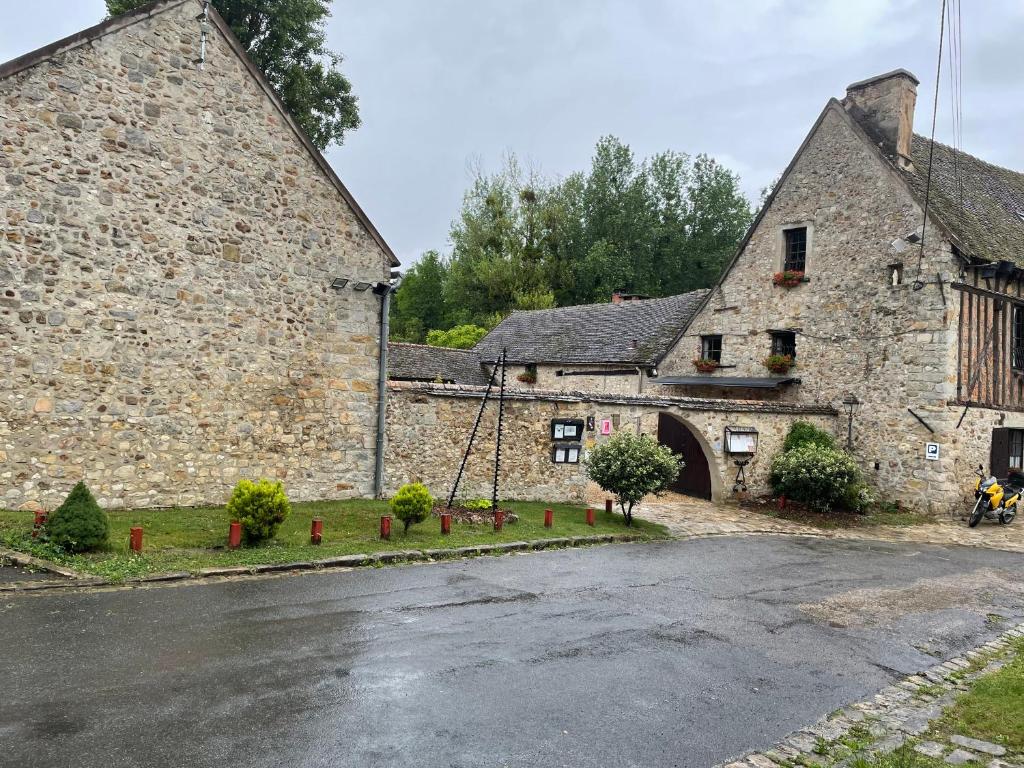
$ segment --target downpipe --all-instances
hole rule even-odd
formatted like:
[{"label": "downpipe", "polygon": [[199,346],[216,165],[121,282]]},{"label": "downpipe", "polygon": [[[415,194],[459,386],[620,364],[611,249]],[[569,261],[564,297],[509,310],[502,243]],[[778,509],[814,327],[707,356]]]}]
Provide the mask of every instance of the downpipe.
[{"label": "downpipe", "polygon": [[378,409],[375,445],[374,498],[383,498],[384,458],[386,423],[387,395],[388,345],[390,326],[390,311],[391,297],[401,284],[401,276],[393,281],[378,284],[381,301],[381,312],[378,373]]}]

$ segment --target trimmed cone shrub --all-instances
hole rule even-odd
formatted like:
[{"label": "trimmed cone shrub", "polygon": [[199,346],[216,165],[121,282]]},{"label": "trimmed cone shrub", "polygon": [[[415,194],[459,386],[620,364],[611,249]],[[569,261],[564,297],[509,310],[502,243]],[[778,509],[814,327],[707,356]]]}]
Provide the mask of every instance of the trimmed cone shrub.
[{"label": "trimmed cone shrub", "polygon": [[241,522],[244,541],[249,544],[265,541],[272,538],[290,513],[290,504],[281,482],[273,482],[263,478],[255,482],[243,478],[237,484],[227,505],[229,520]]},{"label": "trimmed cone shrub", "polygon": [[829,448],[836,448],[835,439],[833,435],[807,422],[797,421],[792,424],[783,445],[783,451],[788,451],[799,446],[811,443]]},{"label": "trimmed cone shrub", "polygon": [[772,460],[770,481],[776,493],[805,504],[816,511],[827,512],[835,506],[846,506],[860,497],[860,490],[863,485],[860,471],[854,459],[844,451],[812,442],[808,442],[778,455]]},{"label": "trimmed cone shrub", "polygon": [[92,551],[105,545],[108,539],[109,527],[107,516],[83,481],[79,482],[72,490],[62,504],[49,515],[46,524],[46,533],[51,542],[70,552]]},{"label": "trimmed cone shrub", "polygon": [[615,495],[623,513],[626,525],[631,526],[633,507],[647,495],[661,492],[677,477],[683,464],[680,457],[673,454],[669,448],[658,443],[648,435],[638,435],[626,431],[618,433],[591,451],[587,463],[588,476],[603,489]]},{"label": "trimmed cone shrub", "polygon": [[434,502],[429,490],[421,483],[409,483],[402,486],[390,501],[390,507],[392,514],[404,523],[404,532],[408,532],[409,527],[415,523],[419,523],[425,520],[432,510]]}]

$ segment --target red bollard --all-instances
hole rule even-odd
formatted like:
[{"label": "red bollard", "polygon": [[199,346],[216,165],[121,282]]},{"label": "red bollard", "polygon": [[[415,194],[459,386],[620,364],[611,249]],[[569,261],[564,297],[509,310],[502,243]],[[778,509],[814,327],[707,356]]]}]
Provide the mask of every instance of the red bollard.
[{"label": "red bollard", "polygon": [[499,533],[502,530],[504,521],[505,514],[503,510],[496,510],[494,513],[494,530]]},{"label": "red bollard", "polygon": [[613,510],[613,499],[605,499],[605,513],[611,514]]},{"label": "red bollard", "polygon": [[40,532],[45,525],[47,518],[47,512],[39,510],[34,513],[34,518],[32,534],[32,538],[37,538]]},{"label": "red bollard", "polygon": [[142,553],[143,532],[143,528],[141,527],[130,527],[130,550],[137,553]]},{"label": "red bollard", "polygon": [[544,509],[544,527],[549,528],[553,527],[553,510],[549,509]]},{"label": "red bollard", "polygon": [[312,519],[311,528],[311,536],[310,543],[313,545],[317,545],[321,544],[322,540],[323,522],[321,518],[317,517]]},{"label": "red bollard", "polygon": [[240,547],[241,543],[241,524],[237,521],[231,521],[229,529],[228,549],[236,549]]},{"label": "red bollard", "polygon": [[389,516],[382,516],[380,519],[380,538],[383,540],[390,540],[392,518]]},{"label": "red bollard", "polygon": [[451,513],[442,513],[440,517],[441,523],[441,533],[445,535],[450,534],[451,528]]},{"label": "red bollard", "polygon": [[785,509],[786,503],[786,499],[784,495],[783,495],[778,498],[777,503],[778,509],[781,510]]},{"label": "red bollard", "polygon": [[586,521],[587,525],[591,526],[595,526],[595,516],[594,509],[590,508],[586,508]]}]

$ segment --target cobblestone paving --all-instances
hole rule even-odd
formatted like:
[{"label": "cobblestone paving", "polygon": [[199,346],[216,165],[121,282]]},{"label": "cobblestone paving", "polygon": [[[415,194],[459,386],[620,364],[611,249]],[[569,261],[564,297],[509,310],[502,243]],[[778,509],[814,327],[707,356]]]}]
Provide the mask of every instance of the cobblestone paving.
[{"label": "cobblestone paving", "polygon": [[797,766],[848,766],[857,755],[888,753],[906,744],[921,754],[942,759],[946,764],[982,766],[989,768],[1023,768],[1020,755],[1010,757],[1003,746],[957,734],[944,738],[929,733],[929,725],[949,707],[960,693],[969,689],[971,682],[1005,664],[1013,643],[1024,636],[1024,623],[1005,632],[998,638],[959,657],[938,664],[918,674],[909,676],[881,690],[871,699],[853,704],[787,737],[769,749],[748,754],[737,760],[724,764],[724,768],[793,768]]},{"label": "cobblestone paving", "polygon": [[718,504],[677,494],[669,494],[644,503],[633,512],[637,517],[664,525],[676,536],[683,538],[714,535],[757,534],[780,534],[814,536],[839,539],[874,540],[911,543],[954,544],[983,547],[1024,553],[1024,521],[1016,521],[1007,526],[985,521],[975,529],[969,529],[964,521],[938,520],[931,523],[902,527],[881,526],[851,529],[826,530],[772,517],[731,504]]}]

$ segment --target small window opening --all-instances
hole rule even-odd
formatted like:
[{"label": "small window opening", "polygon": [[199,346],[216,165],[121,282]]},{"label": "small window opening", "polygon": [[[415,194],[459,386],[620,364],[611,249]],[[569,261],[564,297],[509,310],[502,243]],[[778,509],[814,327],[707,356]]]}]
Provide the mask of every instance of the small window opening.
[{"label": "small window opening", "polygon": [[789,356],[796,359],[796,334],[792,331],[771,331],[771,355]]},{"label": "small window opening", "polygon": [[807,227],[802,227],[784,230],[784,262],[783,271],[806,272],[807,240]]},{"label": "small window opening", "polygon": [[904,266],[902,263],[888,264],[888,276],[889,284],[894,287],[902,284],[904,276]]},{"label": "small window opening", "polygon": [[717,363],[721,363],[722,355],[722,335],[703,335],[701,338],[701,358],[705,360],[712,360]]},{"label": "small window opening", "polygon": [[1008,463],[1011,470],[1015,469],[1019,471],[1024,469],[1024,430],[1018,430],[1014,429],[1009,431],[1009,459]]}]

